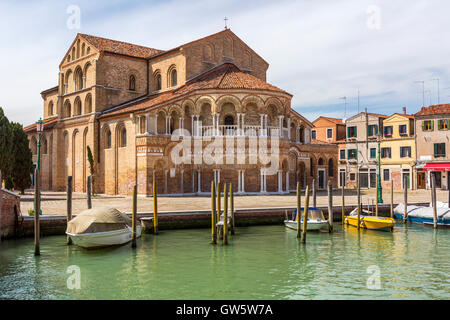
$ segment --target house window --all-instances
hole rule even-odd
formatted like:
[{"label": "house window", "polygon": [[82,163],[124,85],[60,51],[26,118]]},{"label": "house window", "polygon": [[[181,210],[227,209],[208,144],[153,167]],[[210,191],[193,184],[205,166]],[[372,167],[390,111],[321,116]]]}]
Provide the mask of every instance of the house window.
[{"label": "house window", "polygon": [[345,149],[341,149],[343,150],[340,150],[340,158],[341,160],[345,160],[346,158],[346,156]]},{"label": "house window", "polygon": [[348,158],[349,160],[351,159],[355,159],[356,161],[357,157],[357,150],[355,149],[349,149],[348,152]]},{"label": "house window", "polygon": [[390,179],[390,170],[388,169],[383,169],[383,181],[389,181]]},{"label": "house window", "polygon": [[393,133],[393,127],[391,126],[388,126],[384,127],[384,136],[387,137],[391,137]]},{"label": "house window", "polygon": [[354,173],[350,173],[350,181],[355,181],[356,179],[356,174]]},{"label": "house window", "polygon": [[422,122],[422,131],[433,131],[434,129],[434,121],[432,120],[425,120],[423,121]]},{"label": "house window", "polygon": [[376,148],[370,148],[370,157],[371,159],[375,159],[376,157]]},{"label": "house window", "polygon": [[405,147],[400,147],[400,157],[403,158],[410,158],[411,156],[411,147],[409,146]]},{"label": "house window", "polygon": [[376,136],[378,133],[378,125],[369,125],[368,128],[368,135],[369,137],[374,136]]},{"label": "house window", "polygon": [[356,138],[357,136],[357,127],[355,126],[351,126],[353,127],[348,127],[347,130],[347,137],[350,138]]},{"label": "house window", "polygon": [[134,75],[131,75],[129,79],[129,90],[132,91],[136,91],[136,80]]},{"label": "house window", "polygon": [[435,143],[434,146],[434,157],[445,157],[446,153],[445,147],[445,143]]},{"label": "house window", "polygon": [[407,135],[407,125],[399,125],[399,135],[403,136]]},{"label": "house window", "polygon": [[333,133],[333,129],[329,128],[328,130],[327,128],[327,139],[332,139]]},{"label": "house window", "polygon": [[384,158],[391,158],[391,148],[389,147],[385,147],[387,148],[381,148],[381,157]]},{"label": "house window", "polygon": [[442,120],[438,120],[438,130],[448,130],[449,128],[449,120],[447,119],[440,119]]},{"label": "house window", "polygon": [[312,140],[315,140],[316,138],[316,130],[312,130],[311,132],[311,136]]}]

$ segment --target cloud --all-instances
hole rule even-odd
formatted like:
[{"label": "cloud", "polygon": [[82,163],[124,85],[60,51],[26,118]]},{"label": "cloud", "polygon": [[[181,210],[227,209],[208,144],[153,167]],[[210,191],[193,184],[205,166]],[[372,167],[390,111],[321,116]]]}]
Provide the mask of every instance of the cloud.
[{"label": "cloud", "polygon": [[[357,111],[357,91],[360,90],[360,109],[367,107],[369,111],[389,114],[400,111],[402,106],[415,113],[422,104],[422,87],[414,81],[425,80],[425,104],[437,103],[437,82],[430,79],[440,78],[440,102],[448,101],[450,93],[448,80],[450,44],[445,41],[450,35],[448,15],[450,3],[444,0],[395,1],[365,0],[331,1],[210,1],[202,0],[180,1],[113,1],[3,1],[0,5],[0,29],[9,31],[0,34],[2,44],[0,74],[0,104],[12,120],[28,124],[42,116],[41,91],[57,84],[58,64],[78,31],[162,49],[168,49],[223,29],[225,15],[231,29],[265,59],[270,65],[267,78],[269,82],[294,94],[292,106],[311,120],[322,114],[344,117],[343,96],[348,98],[347,115]],[[81,30],[67,29],[67,6],[75,4],[81,8]],[[370,24],[379,17],[379,30]]]}]

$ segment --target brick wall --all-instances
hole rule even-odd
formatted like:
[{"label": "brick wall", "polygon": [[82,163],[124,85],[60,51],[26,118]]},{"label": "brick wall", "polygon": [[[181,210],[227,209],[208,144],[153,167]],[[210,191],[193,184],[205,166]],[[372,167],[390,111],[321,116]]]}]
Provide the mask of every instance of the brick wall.
[{"label": "brick wall", "polygon": [[4,189],[0,189],[0,238],[6,238],[11,237],[15,235],[18,225],[18,217],[21,215],[20,210],[20,198],[18,195]]}]

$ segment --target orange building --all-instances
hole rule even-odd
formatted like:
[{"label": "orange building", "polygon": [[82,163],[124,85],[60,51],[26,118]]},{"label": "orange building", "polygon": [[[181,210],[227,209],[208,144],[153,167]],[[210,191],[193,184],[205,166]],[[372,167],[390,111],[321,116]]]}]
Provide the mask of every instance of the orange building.
[{"label": "orange building", "polygon": [[329,143],[334,143],[340,140],[345,139],[346,136],[345,125],[341,119],[321,116],[312,122],[314,126],[311,133],[312,135],[312,140],[321,141]]}]

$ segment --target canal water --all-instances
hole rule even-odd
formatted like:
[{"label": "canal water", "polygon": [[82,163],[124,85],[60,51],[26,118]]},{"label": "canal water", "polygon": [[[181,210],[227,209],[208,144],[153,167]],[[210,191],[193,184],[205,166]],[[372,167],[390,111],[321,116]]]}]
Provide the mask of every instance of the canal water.
[{"label": "canal water", "polygon": [[[6,241],[0,244],[0,298],[29,299],[450,299],[450,230],[435,230],[422,226],[397,224],[394,233],[362,230],[359,235],[355,228],[344,228],[337,223],[334,233],[308,233],[306,246],[301,245],[296,237],[296,233],[281,226],[259,226],[238,228],[236,235],[230,238],[230,245],[209,245],[210,234],[208,229],[161,231],[159,236],[145,235],[138,241],[138,249],[132,250],[129,245],[113,248],[92,251],[65,245],[65,236],[54,236],[41,238],[41,256],[36,258],[33,254],[33,239],[26,239]],[[74,289],[78,269],[80,289]]]}]

